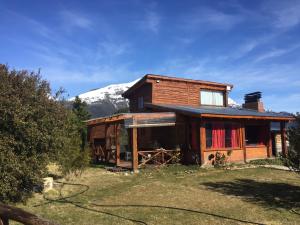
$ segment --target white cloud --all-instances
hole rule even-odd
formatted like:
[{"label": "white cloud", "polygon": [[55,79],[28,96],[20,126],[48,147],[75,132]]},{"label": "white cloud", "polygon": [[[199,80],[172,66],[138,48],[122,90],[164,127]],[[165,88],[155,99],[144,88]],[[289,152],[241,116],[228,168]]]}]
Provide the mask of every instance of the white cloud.
[{"label": "white cloud", "polygon": [[284,49],[273,49],[260,55],[256,57],[255,62],[258,62],[272,58],[279,57],[295,50],[300,47],[300,44],[296,44],[292,46]]},{"label": "white cloud", "polygon": [[97,52],[97,59],[102,59],[106,57],[116,57],[120,56],[129,52],[129,44],[125,43],[121,43],[116,41],[101,41],[103,42],[99,42]]},{"label": "white cloud", "polygon": [[184,27],[191,29],[203,30],[228,30],[232,28],[243,21],[244,19],[242,15],[240,14],[230,14],[210,8],[204,7],[201,8],[189,14],[184,15]]},{"label": "white cloud", "polygon": [[266,1],[263,7],[263,9],[265,13],[269,13],[272,15],[271,22],[275,28],[288,29],[293,27],[299,24],[300,22],[300,1],[298,0],[286,0],[284,1]]},{"label": "white cloud", "polygon": [[139,27],[143,30],[147,31],[151,31],[152,33],[156,34],[159,32],[160,28],[161,17],[160,16],[154,9],[147,9],[143,15],[145,17],[143,18],[139,21],[138,20]]},{"label": "white cloud", "polygon": [[68,10],[64,10],[60,12],[60,15],[62,19],[62,23],[64,28],[68,30],[70,30],[74,28],[90,29],[92,25],[92,21],[87,17],[79,13],[72,11]]}]

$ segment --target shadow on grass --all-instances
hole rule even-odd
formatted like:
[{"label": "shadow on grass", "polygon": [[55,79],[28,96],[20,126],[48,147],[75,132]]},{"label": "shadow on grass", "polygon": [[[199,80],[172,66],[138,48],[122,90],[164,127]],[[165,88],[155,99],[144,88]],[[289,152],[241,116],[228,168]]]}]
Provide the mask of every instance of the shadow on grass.
[{"label": "shadow on grass", "polygon": [[224,182],[214,182],[200,183],[208,188],[208,189],[222,193],[227,195],[238,196],[247,201],[256,204],[266,207],[273,208],[281,208],[290,210],[296,208],[300,208],[300,187],[286,183],[266,182],[257,181],[249,179],[238,179],[234,181]]},{"label": "shadow on grass", "polygon": [[[53,203],[70,204],[79,208],[89,211],[103,214],[107,215],[139,224],[147,225],[147,223],[143,221],[125,217],[119,215],[104,211],[85,206],[86,203],[81,202],[77,201],[72,201],[68,199],[75,197],[84,193],[89,190],[89,186],[81,184],[68,183],[60,182],[62,185],[83,186],[83,190],[71,195],[67,196],[62,196],[60,189],[60,198],[54,199],[47,198],[44,194],[44,198],[47,202],[33,206],[38,207],[44,205]],[[234,222],[250,224],[258,225],[263,224],[252,221],[244,220],[213,213],[203,211],[176,207],[159,205],[132,204],[120,205],[122,204],[115,204],[113,205],[105,204],[87,203],[93,207],[108,208],[154,208],[172,210],[180,211],[190,213],[200,214],[215,217],[221,219],[228,220]]]}]

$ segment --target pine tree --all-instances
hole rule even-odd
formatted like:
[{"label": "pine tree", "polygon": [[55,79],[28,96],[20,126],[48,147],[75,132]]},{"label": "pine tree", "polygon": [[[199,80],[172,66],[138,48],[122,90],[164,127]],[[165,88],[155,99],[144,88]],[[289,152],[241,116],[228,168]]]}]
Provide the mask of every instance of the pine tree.
[{"label": "pine tree", "polygon": [[87,103],[83,101],[77,96],[76,95],[75,100],[73,103],[73,112],[76,116],[78,121],[77,120],[78,126],[78,130],[80,134],[81,138],[81,149],[84,150],[87,144],[87,133],[86,120],[90,119],[90,115],[87,109]]},{"label": "pine tree", "polygon": [[288,131],[288,135],[289,147],[287,156],[286,161],[286,165],[295,170],[296,171],[300,172],[300,115],[298,112],[295,116],[296,121],[295,122],[295,126],[291,127]]}]

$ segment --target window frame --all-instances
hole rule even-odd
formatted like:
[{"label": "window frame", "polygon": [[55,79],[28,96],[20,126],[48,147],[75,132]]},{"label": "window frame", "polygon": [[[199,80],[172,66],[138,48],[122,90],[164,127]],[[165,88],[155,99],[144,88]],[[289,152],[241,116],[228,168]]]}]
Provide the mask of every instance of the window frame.
[{"label": "window frame", "polygon": [[[248,133],[247,131],[247,127],[260,127],[260,129],[265,129],[266,129],[266,125],[256,124],[246,124],[245,127],[245,145],[247,148],[263,146],[267,146],[267,138],[264,139],[266,140],[259,140],[260,137],[258,135],[257,142],[255,143],[250,143],[248,142],[247,133]],[[261,132],[261,130],[259,132],[258,130],[254,132],[257,133]],[[260,143],[261,142],[263,143]]]},{"label": "window frame", "polygon": [[[200,89],[199,93],[200,101],[199,101],[201,106],[209,106],[224,107],[225,105],[225,100],[226,102],[225,95],[224,91],[220,90],[203,89]],[[202,101],[203,103],[202,99],[202,95],[200,94],[203,92],[219,93],[222,93],[222,105],[214,104],[203,104]]]},{"label": "window frame", "polygon": [[138,109],[144,109],[144,96],[139,96],[138,99],[137,104],[138,102],[137,106],[138,104]]},{"label": "window frame", "polygon": [[[225,148],[213,148],[212,146],[213,140],[213,136],[211,135],[211,145],[209,148],[207,145],[207,124],[210,124],[211,128],[211,133],[213,132],[213,123],[222,123],[224,124],[225,134],[226,132],[226,126],[233,125],[231,124],[236,124],[240,127],[238,128],[237,128],[239,131],[241,125],[239,124],[241,123],[233,122],[216,121],[212,121],[210,122],[204,122],[205,132],[205,147],[206,151],[210,151],[225,150],[241,150],[242,148],[241,142],[238,143],[238,147],[226,147],[226,133],[225,136]],[[241,136],[240,132],[238,132],[239,138],[241,138]],[[230,139],[231,141],[231,138]]]}]

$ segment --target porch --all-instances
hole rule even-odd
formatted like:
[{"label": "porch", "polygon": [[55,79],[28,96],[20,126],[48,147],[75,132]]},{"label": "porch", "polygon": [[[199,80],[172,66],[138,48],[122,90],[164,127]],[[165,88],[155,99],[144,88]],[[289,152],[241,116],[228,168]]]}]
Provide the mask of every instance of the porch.
[{"label": "porch", "polygon": [[175,113],[127,113],[109,117],[96,119],[88,121],[88,138],[91,146],[94,162],[99,162],[108,163],[118,167],[126,168],[136,170],[150,164],[156,166],[161,166],[171,163],[175,163],[180,161],[181,150],[178,142],[176,125],[176,117]]}]

